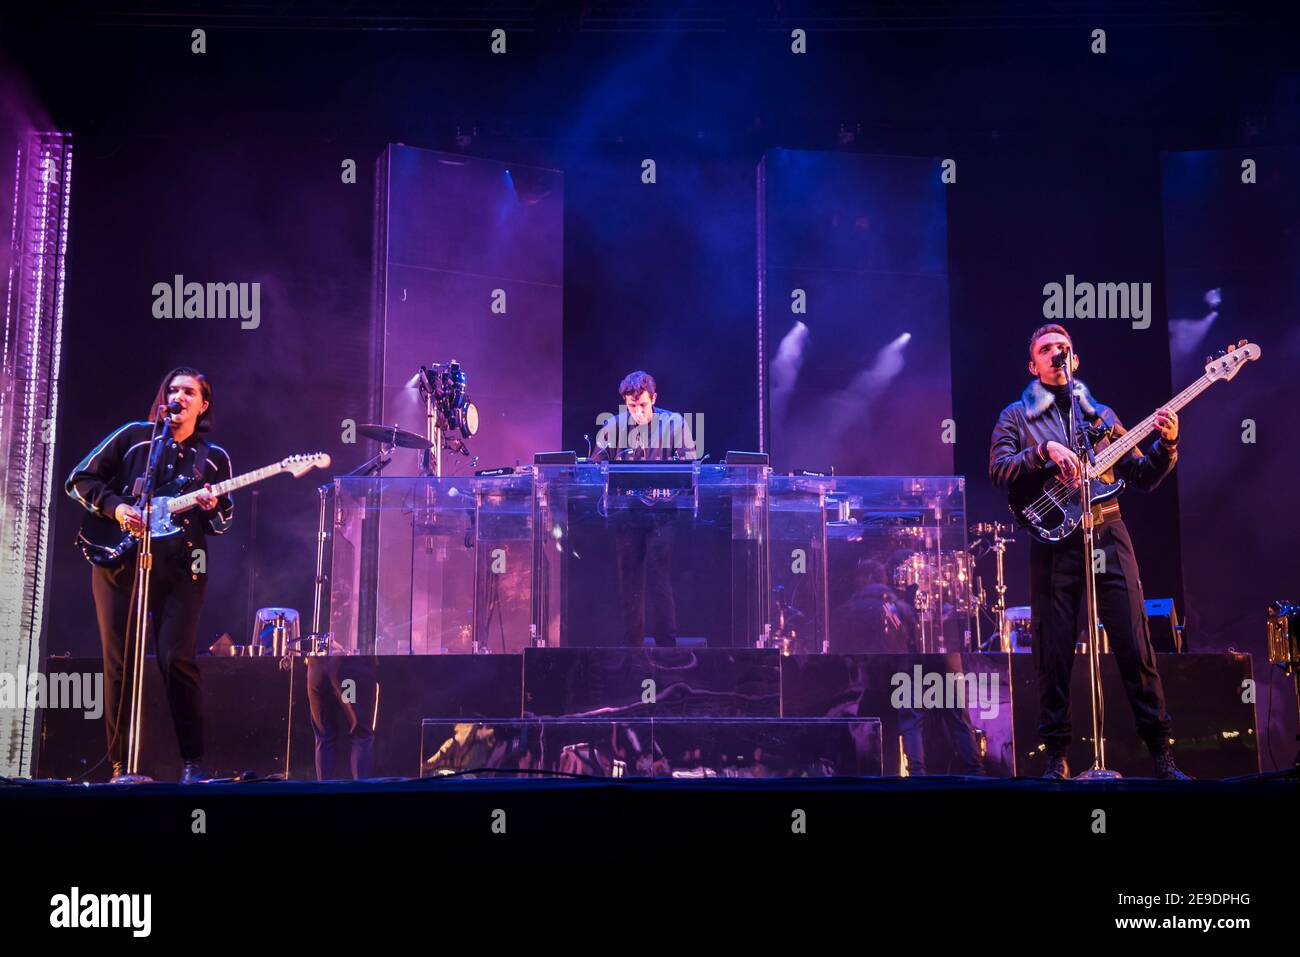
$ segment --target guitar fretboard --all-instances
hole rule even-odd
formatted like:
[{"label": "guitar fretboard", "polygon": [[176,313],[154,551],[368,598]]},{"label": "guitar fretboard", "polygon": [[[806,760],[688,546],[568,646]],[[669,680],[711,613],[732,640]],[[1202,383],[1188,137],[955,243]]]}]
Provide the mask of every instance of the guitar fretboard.
[{"label": "guitar fretboard", "polygon": [[[218,497],[227,493],[263,480],[284,470],[282,463],[275,463],[211,486],[211,492]],[[169,511],[175,513],[197,506],[200,489],[174,498],[168,504]]]},{"label": "guitar fretboard", "polygon": [[[1094,476],[1107,472],[1155,429],[1155,414],[1152,413],[1117,440],[1113,441],[1102,451],[1096,455],[1096,464],[1092,471]],[[1163,407],[1177,412],[1215,381],[1207,373],[1172,398]]]}]

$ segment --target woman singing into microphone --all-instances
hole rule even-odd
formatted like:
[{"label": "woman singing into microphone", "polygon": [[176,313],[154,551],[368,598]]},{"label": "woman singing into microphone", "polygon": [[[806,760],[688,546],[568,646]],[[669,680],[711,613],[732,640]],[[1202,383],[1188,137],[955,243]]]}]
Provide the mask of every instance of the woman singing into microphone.
[{"label": "woman singing into microphone", "polygon": [[[212,385],[196,368],[176,367],[162,379],[147,421],[127,422],[98,444],[76,467],[64,486],[69,495],[92,514],[117,521],[124,531],[141,532],[141,514],[133,505],[136,481],[145,475],[155,420],[165,406],[167,431],[156,471],[155,489],[179,479],[190,489],[213,484],[233,477],[227,451],[199,436],[212,428]],[[157,657],[184,766],[181,783],[201,781],[202,727],[199,673],[194,659],[200,613],[207,581],[206,535],[223,535],[234,517],[231,496],[199,495],[200,511],[180,514],[180,533],[154,540],[149,605]],[[127,745],[122,719],[124,715],[123,679],[131,665],[127,631],[134,591],[135,563],[130,560],[115,568],[93,566],[91,583],[102,647],[106,689],[104,717],[114,780],[122,775]]]}]

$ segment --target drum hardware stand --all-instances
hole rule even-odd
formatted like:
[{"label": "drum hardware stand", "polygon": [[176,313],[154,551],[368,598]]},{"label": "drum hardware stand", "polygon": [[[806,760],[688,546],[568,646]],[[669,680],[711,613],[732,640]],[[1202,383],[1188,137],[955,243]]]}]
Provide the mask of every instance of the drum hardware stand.
[{"label": "drum hardware stand", "polygon": [[[1012,530],[1010,526],[997,522],[976,524],[972,530],[978,536],[992,535],[992,542],[990,549],[995,557],[995,598],[991,611],[993,618],[994,632],[989,641],[996,639],[1002,652],[1011,652],[1010,644],[1005,633],[1006,609],[1005,555],[1007,545],[1015,542],[1013,537],[1003,537],[1003,532]],[[987,596],[984,590],[981,578],[979,586],[980,598],[977,605],[982,608]],[[977,643],[982,646],[977,631]],[[979,616],[977,611],[977,630],[979,626]]]},{"label": "drum hardware stand", "polygon": [[135,607],[133,646],[131,708],[128,729],[126,773],[118,777],[116,783],[130,784],[151,783],[153,779],[139,772],[140,739],[142,731],[142,708],[144,673],[149,614],[150,579],[153,561],[152,548],[152,502],[157,469],[167,433],[167,408],[159,407],[154,426],[145,475],[138,479],[133,490],[138,499],[143,527],[139,538],[133,599]]},{"label": "drum hardware stand", "polygon": [[425,402],[426,439],[432,443],[431,448],[424,454],[423,473],[428,476],[441,478],[442,472],[442,455],[444,438],[434,392],[429,386],[427,375],[420,375],[420,389]]},{"label": "drum hardware stand", "polygon": [[929,610],[930,606],[930,597],[928,589],[924,589],[918,585],[913,600],[913,606],[916,611],[919,628],[918,632],[919,653],[923,654],[932,653],[935,649],[931,647],[933,640],[930,634]]},{"label": "drum hardware stand", "polygon": [[[418,375],[418,386],[424,402],[425,438],[430,444],[429,448],[420,451],[420,474],[427,477],[442,478],[442,456],[444,437],[436,391],[429,368],[422,366]],[[435,548],[432,519],[434,515],[436,493],[427,482],[422,489],[423,507],[412,511],[413,534],[412,549],[418,548],[417,542],[422,540],[425,556],[433,555]],[[415,610],[413,606],[412,611],[412,628],[411,653],[415,654]],[[424,536],[418,535],[418,527],[421,523],[424,527]],[[424,641],[428,642],[427,625]],[[413,568],[416,560],[413,552],[412,558]]]},{"label": "drum hardware stand", "polygon": [[[425,404],[426,438],[431,444],[430,449],[421,455],[421,473],[430,477],[442,477],[443,455],[444,449],[469,457],[470,453],[466,440],[476,434],[478,429],[478,410],[466,395],[466,377],[457,360],[453,359],[445,368],[440,364],[421,366],[416,378],[419,389]],[[474,457],[470,468],[477,466],[478,458]],[[459,438],[448,434],[454,431],[460,431]]]},{"label": "drum hardware stand", "polygon": [[1096,463],[1088,426],[1079,422],[1078,402],[1074,394],[1073,364],[1074,358],[1072,346],[1067,346],[1064,365],[1070,402],[1069,435],[1072,449],[1079,459],[1083,558],[1084,562],[1086,614],[1088,627],[1088,647],[1093,735],[1093,763],[1089,769],[1075,776],[1075,780],[1113,780],[1121,777],[1120,773],[1106,768],[1104,738],[1104,702],[1102,695],[1100,660],[1101,638],[1100,640],[1094,562],[1095,528],[1091,499],[1091,479],[1087,473]]},{"label": "drum hardware stand", "polygon": [[[465,396],[466,377],[456,359],[444,366],[438,363],[427,366],[421,365],[416,377],[419,390],[424,401],[425,437],[431,446],[420,454],[420,471],[423,476],[441,479],[443,470],[443,453],[445,449],[469,457],[470,453],[465,440],[478,431],[477,409]],[[422,510],[412,512],[412,522],[422,521],[424,527],[423,544],[425,556],[442,554],[446,547],[446,539],[438,541],[435,529],[438,492],[430,483],[425,483],[423,490],[424,505]],[[439,638],[440,645],[445,648],[445,630]],[[458,427],[462,436],[453,437],[450,433]],[[470,464],[471,469],[477,465],[478,459],[475,455]],[[415,652],[413,630],[411,652]],[[474,651],[478,652],[478,641],[474,640]],[[414,629],[415,614],[413,608],[412,620]],[[412,546],[416,548],[414,536]]]},{"label": "drum hardware stand", "polygon": [[[1001,533],[1005,526],[999,523],[993,523],[993,549],[995,556],[995,601],[993,606],[994,620],[994,626],[1000,638],[1004,631],[1006,608],[1005,557],[1007,544],[1015,540],[1002,537]],[[1002,651],[1010,651],[1010,647],[1004,647]]]}]

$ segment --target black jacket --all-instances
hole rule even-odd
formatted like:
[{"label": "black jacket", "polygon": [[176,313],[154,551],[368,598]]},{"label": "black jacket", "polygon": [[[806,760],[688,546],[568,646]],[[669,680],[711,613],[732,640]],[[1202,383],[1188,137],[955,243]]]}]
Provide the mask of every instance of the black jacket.
[{"label": "black jacket", "polygon": [[[117,429],[102,441],[76,466],[64,485],[66,493],[93,514],[113,520],[117,506],[130,501],[136,479],[143,476],[147,466],[152,426],[150,422],[131,422]],[[157,485],[162,486],[182,475],[190,480],[183,491],[191,491],[205,484],[214,484],[232,477],[231,460],[225,450],[194,433],[181,444],[167,440],[158,466]],[[180,520],[186,539],[198,546],[205,534],[222,535],[233,521],[233,496],[226,495],[219,498],[217,508],[209,512],[197,508],[180,514]],[[207,455],[202,476],[194,475],[197,458],[196,450],[200,444],[207,447]]]},{"label": "black jacket", "polygon": [[656,406],[650,423],[640,427],[631,421],[626,408],[620,409],[617,415],[605,413],[599,421],[600,429],[596,438],[596,448],[591,457],[595,461],[610,459],[625,461],[692,461],[696,454],[695,438],[682,415]]},{"label": "black jacket", "polygon": [[[1068,423],[1055,407],[1055,396],[1035,377],[1025,389],[1020,399],[1003,409],[993,430],[989,464],[989,477],[997,487],[1005,489],[1027,473],[1054,466],[1044,455],[1045,444],[1053,440],[1069,447],[1065,427]],[[1116,465],[1116,473],[1129,485],[1144,490],[1152,490],[1172,471],[1177,459],[1177,449],[1158,438],[1145,456],[1136,447]],[[1112,429],[1112,436],[1118,438],[1127,431],[1111,408],[1094,400],[1084,383],[1076,379],[1074,393],[1080,409],[1090,424],[1101,424]],[[1098,451],[1105,448],[1110,440],[1103,440],[1094,447]]]}]

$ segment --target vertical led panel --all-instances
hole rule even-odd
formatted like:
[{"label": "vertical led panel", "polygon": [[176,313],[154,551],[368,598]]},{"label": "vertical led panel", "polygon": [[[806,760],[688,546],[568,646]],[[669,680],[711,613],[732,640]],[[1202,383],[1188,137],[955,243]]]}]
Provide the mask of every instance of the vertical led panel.
[{"label": "vertical led panel", "polygon": [[952,416],[949,333],[946,199],[938,159],[773,149],[765,155],[758,168],[759,397],[762,404],[762,440],[777,471],[801,468],[855,475],[944,475],[953,472],[952,437],[944,438],[945,420]]},{"label": "vertical led panel", "polygon": [[64,282],[72,156],[71,135],[59,133],[32,133],[24,137],[17,152],[0,386],[0,680],[9,686],[0,690],[8,698],[0,708],[0,776],[29,776],[38,715],[26,706],[27,677],[39,671],[42,628],[46,605],[47,554],[51,517]]},{"label": "vertical led panel", "polygon": [[[468,393],[480,410],[480,432],[468,445],[482,468],[530,462],[533,451],[555,448],[560,441],[562,352],[563,178],[562,172],[391,144],[379,161],[375,276],[377,321],[375,329],[376,413],[383,423],[425,433],[424,407],[411,381],[421,364],[458,360],[468,376]],[[415,475],[415,456],[402,455],[384,474]],[[468,458],[444,456],[444,474],[467,471]]]}]

